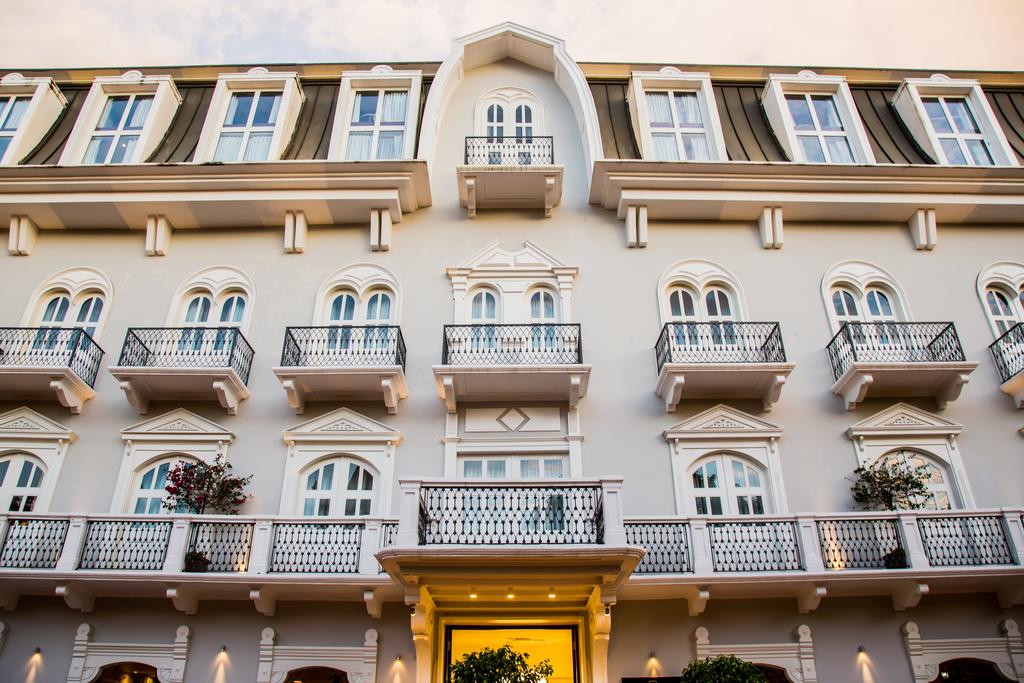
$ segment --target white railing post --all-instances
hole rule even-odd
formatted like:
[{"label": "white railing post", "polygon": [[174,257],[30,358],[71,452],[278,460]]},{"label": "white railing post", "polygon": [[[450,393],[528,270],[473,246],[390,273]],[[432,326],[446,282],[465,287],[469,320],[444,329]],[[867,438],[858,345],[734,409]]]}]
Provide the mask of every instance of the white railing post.
[{"label": "white railing post", "polygon": [[83,517],[71,517],[69,523],[63,547],[55,568],[56,571],[67,572],[74,571],[77,567],[86,538],[87,520]]},{"label": "white railing post", "polygon": [[706,519],[700,518],[691,518],[688,525],[690,530],[690,543],[693,562],[693,572],[695,576],[711,576],[714,572],[710,534]]},{"label": "white railing post", "polygon": [[190,527],[190,519],[177,517],[173,520],[171,530],[168,539],[168,543],[162,572],[177,573],[183,570],[184,559],[187,549]]},{"label": "white railing post", "polygon": [[821,545],[818,534],[816,519],[812,517],[804,517],[798,516],[796,521],[799,538],[799,543],[802,563],[804,570],[810,573],[823,573],[825,569],[821,551]]},{"label": "white railing post", "polygon": [[6,542],[7,534],[7,530],[10,522],[8,517],[4,515],[0,515],[0,553],[2,553]]},{"label": "white railing post", "polygon": [[400,485],[399,526],[395,545],[402,547],[414,547],[418,545],[419,535],[419,513],[421,480],[411,479],[402,479]]},{"label": "white railing post", "polygon": [[623,518],[621,489],[622,491],[623,477],[606,477],[601,479],[602,500],[604,527],[604,544],[611,546],[625,546],[627,543]]},{"label": "white railing post", "polygon": [[358,573],[362,575],[377,575],[379,571],[379,565],[375,556],[380,547],[381,537],[381,520],[367,520],[363,527],[359,559]]},{"label": "white railing post", "polygon": [[1022,515],[1024,512],[1020,509],[1007,509],[1003,508],[1002,512],[1004,524],[1007,532],[1007,543],[1014,563],[1018,565],[1024,565],[1024,524],[1022,524]]},{"label": "white railing post", "polygon": [[917,514],[912,511],[899,511],[898,516],[898,524],[902,538],[906,555],[907,567],[911,569],[924,569],[930,567],[924,546],[918,523]]},{"label": "white railing post", "polygon": [[273,536],[273,521],[268,519],[254,521],[252,543],[247,571],[248,574],[264,574],[268,573],[271,560]]}]

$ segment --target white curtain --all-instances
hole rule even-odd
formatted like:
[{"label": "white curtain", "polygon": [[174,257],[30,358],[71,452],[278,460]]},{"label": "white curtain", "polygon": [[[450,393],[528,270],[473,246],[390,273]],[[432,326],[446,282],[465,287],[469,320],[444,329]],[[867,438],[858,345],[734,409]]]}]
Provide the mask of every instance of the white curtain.
[{"label": "white curtain", "polygon": [[273,135],[271,132],[265,132],[255,133],[250,134],[247,145],[244,160],[247,161],[261,161],[269,159],[270,146]]},{"label": "white curtain", "polygon": [[346,160],[366,160],[370,158],[372,139],[372,133],[368,132],[350,132],[347,146],[346,155]]},{"label": "white curtain", "polygon": [[669,94],[664,92],[655,92],[653,93],[647,93],[646,97],[648,106],[649,122],[651,126],[672,126],[672,118],[669,98]]},{"label": "white curtain", "polygon": [[683,142],[686,159],[696,161],[710,160],[710,154],[705,133],[698,134],[683,134]]},{"label": "white curtain", "polygon": [[238,160],[243,136],[241,133],[222,133],[218,141],[213,160],[216,161],[234,161]]},{"label": "white curtain", "polygon": [[382,111],[381,115],[382,123],[389,124],[405,124],[408,96],[408,91],[386,91],[384,97]]},{"label": "white curtain", "polygon": [[536,460],[522,460],[520,463],[520,476],[525,479],[533,479],[540,478],[540,461]]},{"label": "white curtain", "polygon": [[143,128],[153,101],[153,97],[137,97],[129,114],[128,120],[123,128],[127,129],[139,129]]},{"label": "white curtain", "polygon": [[679,159],[678,147],[675,134],[654,134],[652,137],[654,148],[654,156],[656,160],[674,161]]},{"label": "white curtain", "polygon": [[376,159],[402,159],[404,151],[404,133],[400,131],[384,131],[379,134]]},{"label": "white curtain", "polygon": [[699,101],[697,94],[694,92],[676,93],[675,101],[677,116],[680,126],[692,128],[695,127],[699,128],[703,127]]}]

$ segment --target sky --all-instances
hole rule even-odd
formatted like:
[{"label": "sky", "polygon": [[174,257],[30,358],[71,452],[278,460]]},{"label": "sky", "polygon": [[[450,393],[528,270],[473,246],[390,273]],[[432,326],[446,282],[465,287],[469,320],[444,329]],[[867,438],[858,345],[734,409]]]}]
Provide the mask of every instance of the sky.
[{"label": "sky", "polygon": [[1024,70],[1024,0],[537,0],[244,0],[0,0],[0,68],[341,62],[442,61],[453,38],[508,20],[563,38],[576,61],[700,64],[731,64],[958,69]]}]

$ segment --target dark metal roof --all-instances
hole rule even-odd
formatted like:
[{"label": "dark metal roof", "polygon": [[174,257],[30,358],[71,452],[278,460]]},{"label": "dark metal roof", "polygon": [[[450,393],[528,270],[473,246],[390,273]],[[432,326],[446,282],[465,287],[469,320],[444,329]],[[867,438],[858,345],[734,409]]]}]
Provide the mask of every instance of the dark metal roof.
[{"label": "dark metal roof", "polygon": [[19,163],[26,164],[57,164],[69,136],[73,128],[88,93],[89,87],[62,87],[61,92],[69,103],[58,118],[49,132],[30,154]]},{"label": "dark metal roof", "polygon": [[1019,162],[1024,164],[1024,92],[992,89],[985,89],[987,98],[1010,145],[1013,149]]},{"label": "dark metal roof", "polygon": [[626,99],[627,83],[609,83],[591,82],[589,85],[595,101],[604,152],[606,158],[631,159],[638,159],[640,156],[630,121],[628,106]]},{"label": "dark metal roof", "polygon": [[851,87],[851,92],[877,163],[916,164],[930,164],[935,162],[919,148],[902,123],[891,104],[897,90],[897,87]]},{"label": "dark metal roof", "polygon": [[760,104],[759,98],[763,85],[744,85],[714,84],[715,98],[718,107],[727,153],[730,160],[737,161],[785,161],[786,157],[770,128]]},{"label": "dark metal roof", "polygon": [[327,159],[339,88],[339,83],[324,83],[322,84],[303,84],[305,99],[301,108],[292,139],[281,158],[290,160],[297,159]]},{"label": "dark metal roof", "polygon": [[190,85],[178,88],[182,102],[164,138],[148,160],[149,162],[168,163],[191,161],[196,148],[212,97],[214,86],[211,84],[199,86]]}]

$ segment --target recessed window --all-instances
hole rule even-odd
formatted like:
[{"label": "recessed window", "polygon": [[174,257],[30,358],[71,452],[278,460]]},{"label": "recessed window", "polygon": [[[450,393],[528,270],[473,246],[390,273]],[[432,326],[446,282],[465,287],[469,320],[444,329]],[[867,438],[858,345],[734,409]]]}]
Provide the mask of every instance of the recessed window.
[{"label": "recessed window", "polygon": [[155,97],[148,95],[125,95],[108,97],[87,148],[83,162],[87,164],[117,164],[130,162],[135,159],[135,149],[150,112]]},{"label": "recessed window", "polygon": [[366,516],[372,513],[376,472],[366,464],[350,458],[338,458],[322,464],[307,472],[303,481],[304,487],[302,509],[303,516]]},{"label": "recessed window", "polygon": [[282,91],[249,91],[232,93],[214,154],[213,160],[223,162],[246,161],[264,161],[268,159],[282,98]]},{"label": "recessed window", "polygon": [[[168,473],[182,461],[178,459],[168,459],[152,465],[144,469],[138,478],[131,508],[134,514],[159,514],[172,512],[164,507],[164,503],[168,496],[166,489]],[[184,512],[184,506],[172,511],[175,512]]]},{"label": "recessed window", "polygon": [[360,90],[355,93],[350,123],[346,156],[346,160],[361,160],[378,159],[382,160],[399,159],[404,156],[405,132],[409,95],[407,90]]},{"label": "recessed window", "polygon": [[847,133],[842,122],[834,96],[829,94],[787,94],[785,98],[792,123],[804,161],[812,163],[853,163],[854,160]]},{"label": "recessed window", "polygon": [[691,471],[691,481],[696,515],[763,515],[766,511],[766,491],[763,471],[745,459],[729,454],[718,454],[704,458]]},{"label": "recessed window", "polygon": [[938,139],[945,163],[952,165],[971,165],[986,166],[993,165],[993,158],[984,135],[966,97],[923,97],[922,103],[928,116],[929,124]]},{"label": "recessed window", "polygon": [[0,98],[0,159],[2,159],[11,143],[29,105],[30,97],[6,96]]},{"label": "recessed window", "polygon": [[695,160],[700,161],[709,160],[711,156],[699,93],[695,91],[647,91],[646,96],[647,106],[655,159],[660,161]]},{"label": "recessed window", "polygon": [[944,467],[934,459],[915,451],[901,449],[887,454],[882,457],[882,462],[890,466],[895,465],[908,474],[916,474],[921,467],[926,477],[925,482],[927,492],[920,500],[914,501],[929,510],[949,510],[953,508],[953,493],[949,477]]},{"label": "recessed window", "polygon": [[34,510],[41,491],[44,475],[44,470],[38,460],[26,454],[18,453],[0,459],[0,509],[12,512],[30,512]]}]

